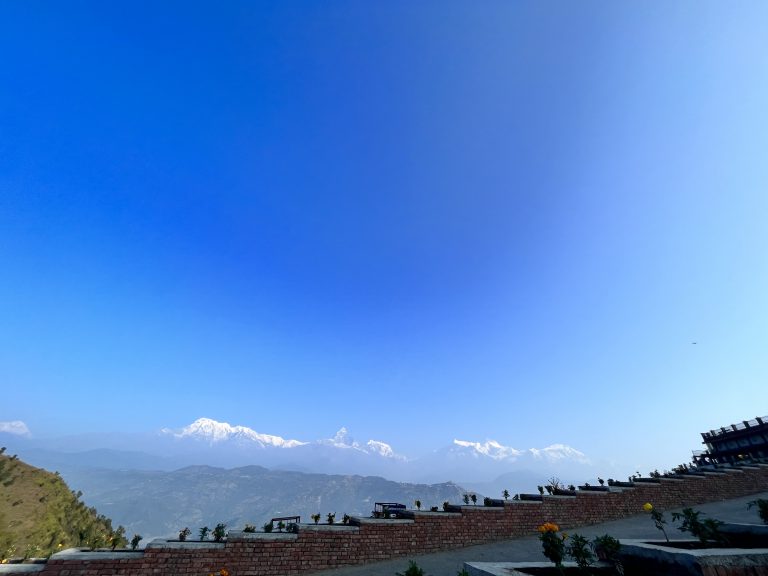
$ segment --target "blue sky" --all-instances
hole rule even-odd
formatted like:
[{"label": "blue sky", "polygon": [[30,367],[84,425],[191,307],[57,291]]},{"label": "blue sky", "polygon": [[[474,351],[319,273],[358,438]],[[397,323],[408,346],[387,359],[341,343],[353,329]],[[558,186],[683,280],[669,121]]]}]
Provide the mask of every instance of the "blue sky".
[{"label": "blue sky", "polygon": [[768,335],[768,161],[768,6],[762,2],[398,2],[47,2],[12,0],[0,4],[0,386],[0,421],[22,419],[37,436],[124,429],[142,431],[185,425],[201,415],[292,438],[329,437],[343,424],[359,439],[376,438],[414,455],[457,439],[493,439],[521,449],[565,442],[596,458],[664,468],[688,459],[704,430],[767,413]]}]

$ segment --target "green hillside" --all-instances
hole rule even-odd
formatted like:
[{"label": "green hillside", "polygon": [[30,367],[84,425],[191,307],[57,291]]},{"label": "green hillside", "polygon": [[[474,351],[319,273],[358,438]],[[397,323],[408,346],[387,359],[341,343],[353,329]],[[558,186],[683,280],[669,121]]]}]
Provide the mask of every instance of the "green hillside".
[{"label": "green hillside", "polygon": [[81,494],[72,492],[58,474],[30,466],[16,457],[5,455],[5,448],[0,448],[0,562],[12,557],[45,557],[59,550],[75,546],[86,546],[92,548],[107,546],[125,547],[126,541],[122,526],[113,531],[111,520],[97,513],[96,509],[87,507],[80,499]]}]

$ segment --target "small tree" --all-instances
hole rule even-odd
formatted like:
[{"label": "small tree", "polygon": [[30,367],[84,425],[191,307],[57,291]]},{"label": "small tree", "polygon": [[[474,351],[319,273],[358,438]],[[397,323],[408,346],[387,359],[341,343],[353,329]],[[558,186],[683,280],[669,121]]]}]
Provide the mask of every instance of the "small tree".
[{"label": "small tree", "polygon": [[463,501],[467,506],[469,503],[469,496],[468,494],[464,494],[463,497]]},{"label": "small tree", "polygon": [[199,529],[199,540],[205,540],[207,536],[210,531],[210,527],[205,526]]},{"label": "small tree", "polygon": [[142,540],[142,536],[138,534],[135,534],[132,538],[130,544],[131,544],[131,548],[132,550],[136,550],[140,541]]},{"label": "small tree", "polygon": [[505,501],[509,498],[510,494],[508,490],[506,489],[504,489],[502,493],[502,495]]},{"label": "small tree", "polygon": [[477,495],[473,493],[473,494],[470,495],[470,498],[474,506],[477,502]]},{"label": "small tree", "polygon": [[421,501],[417,499],[416,501],[415,499],[415,505],[418,511],[419,510],[421,509]]},{"label": "small tree", "polygon": [[311,519],[313,520],[315,525],[317,525],[321,516],[319,513],[316,513],[311,515]]}]

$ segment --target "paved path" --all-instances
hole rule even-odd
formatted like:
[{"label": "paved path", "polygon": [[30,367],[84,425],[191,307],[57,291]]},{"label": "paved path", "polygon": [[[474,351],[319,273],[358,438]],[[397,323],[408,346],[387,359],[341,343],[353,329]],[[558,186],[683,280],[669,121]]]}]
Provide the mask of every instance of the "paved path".
[{"label": "paved path", "polygon": [[[464,561],[498,562],[547,561],[541,552],[541,545],[536,535],[430,554],[423,554],[375,563],[316,572],[316,576],[392,576],[407,569],[409,560],[413,560],[424,569],[428,576],[454,576],[462,569]],[[620,539],[658,538],[663,537],[653,524],[648,514],[640,514],[633,517],[567,530],[570,533],[578,533],[590,538],[607,533]],[[694,509],[702,511],[709,517],[727,522],[746,523],[760,523],[755,507],[747,511],[747,502],[759,498],[768,499],[768,492],[736,499],[693,506]],[[680,533],[671,523],[670,512],[664,514],[668,521],[667,532],[671,538],[678,537],[690,538],[690,535]]]}]

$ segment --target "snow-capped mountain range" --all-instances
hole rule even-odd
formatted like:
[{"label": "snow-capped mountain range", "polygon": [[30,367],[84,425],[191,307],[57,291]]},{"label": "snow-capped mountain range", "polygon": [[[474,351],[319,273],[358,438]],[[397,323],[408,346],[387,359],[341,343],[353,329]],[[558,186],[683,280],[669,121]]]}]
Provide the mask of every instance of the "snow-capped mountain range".
[{"label": "snow-capped mountain range", "polygon": [[[317,440],[313,442],[296,440],[257,432],[249,427],[221,422],[208,418],[199,418],[189,425],[177,430],[165,428],[161,430],[161,434],[180,440],[193,440],[205,443],[210,446],[230,444],[261,449],[275,448],[286,449],[316,445],[355,451],[365,454],[378,456],[394,460],[407,461],[406,457],[396,453],[389,444],[376,440],[369,440],[364,444],[360,444],[351,437],[347,429],[343,426],[332,438]],[[452,445],[438,452],[456,457],[488,458],[500,462],[514,462],[527,457],[542,461],[553,462],[569,460],[586,464],[590,462],[585,454],[569,446],[562,444],[556,444],[540,449],[534,448],[523,450],[503,445],[493,439],[482,443],[454,439]]]},{"label": "snow-capped mountain range", "polygon": [[[357,442],[343,426],[332,438],[313,440],[288,439],[209,418],[200,418],[179,429],[164,428],[152,434],[76,437],[36,440],[22,422],[0,423],[0,435],[8,446],[24,446],[38,453],[29,459],[33,464],[61,470],[73,465],[120,469],[171,470],[190,465],[208,465],[228,468],[258,464],[273,469],[330,474],[374,475],[398,481],[431,483],[454,481],[468,486],[491,482],[503,475],[535,478],[538,485],[553,475],[569,482],[589,481],[599,474],[609,474],[602,463],[598,469],[583,452],[564,444],[555,444],[541,448],[518,449],[492,440],[482,442],[456,439],[449,444],[422,456],[407,458],[381,439]],[[506,483],[506,488],[515,489],[514,483]]]},{"label": "snow-capped mountain range", "polygon": [[178,431],[167,428],[161,429],[161,434],[169,435],[178,439],[193,439],[205,441],[211,444],[226,442],[233,442],[250,443],[261,448],[273,447],[278,448],[290,448],[302,445],[307,443],[296,440],[287,440],[281,437],[272,435],[259,433],[250,428],[238,425],[233,426],[225,422],[220,422],[207,418],[200,418]]},{"label": "snow-capped mountain range", "polygon": [[347,429],[343,426],[331,439],[323,439],[312,442],[287,439],[277,436],[259,433],[248,427],[221,422],[207,418],[199,418],[189,425],[177,431],[167,428],[161,429],[161,435],[170,436],[178,440],[190,439],[206,443],[211,446],[216,444],[233,443],[246,447],[263,449],[274,448],[287,449],[315,445],[348,450],[352,450],[395,460],[405,460],[404,456],[395,453],[389,444],[375,440],[370,440],[364,444],[357,443],[350,435]]}]

